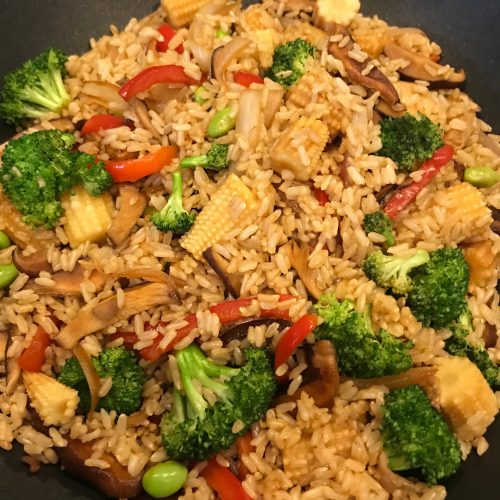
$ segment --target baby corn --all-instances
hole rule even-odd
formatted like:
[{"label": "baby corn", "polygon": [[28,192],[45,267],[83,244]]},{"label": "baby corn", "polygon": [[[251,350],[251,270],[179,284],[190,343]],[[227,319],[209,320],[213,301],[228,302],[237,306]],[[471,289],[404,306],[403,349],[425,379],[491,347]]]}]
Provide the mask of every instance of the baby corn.
[{"label": "baby corn", "polygon": [[174,28],[178,28],[188,24],[193,20],[197,11],[209,1],[207,0],[162,0],[161,4],[167,14],[169,22]]}]

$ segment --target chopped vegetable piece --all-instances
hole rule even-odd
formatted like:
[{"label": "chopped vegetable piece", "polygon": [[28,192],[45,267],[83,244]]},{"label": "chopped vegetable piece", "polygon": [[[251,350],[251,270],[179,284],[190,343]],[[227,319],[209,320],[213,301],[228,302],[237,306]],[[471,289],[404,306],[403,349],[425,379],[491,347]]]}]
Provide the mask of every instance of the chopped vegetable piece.
[{"label": "chopped vegetable piece", "polygon": [[294,40],[278,46],[275,50],[273,56],[273,63],[271,67],[267,69],[265,76],[287,88],[296,83],[306,70],[306,62],[315,55],[316,51],[315,47],[308,42],[300,38]]},{"label": "chopped vegetable piece", "polygon": [[45,353],[47,347],[51,344],[52,340],[42,327],[39,326],[29,346],[24,349],[18,359],[18,365],[23,370],[31,372],[40,372],[44,363],[46,358]]},{"label": "chopped vegetable piece", "polygon": [[247,494],[238,478],[227,468],[218,464],[215,458],[213,458],[200,474],[207,482],[210,487],[217,493],[221,500],[250,500],[251,497]]},{"label": "chopped vegetable piece", "polygon": [[348,299],[339,302],[333,294],[328,294],[321,297],[314,307],[315,311],[323,320],[315,333],[317,339],[331,340],[336,349],[340,371],[348,376],[365,378],[377,377],[399,373],[409,369],[412,365],[412,359],[408,351],[413,345],[409,342],[405,342],[392,336],[389,332],[382,329],[376,334],[373,329],[368,311],[362,314],[354,310],[354,303]]},{"label": "chopped vegetable piece", "polygon": [[258,201],[256,196],[244,183],[241,179],[234,174],[230,174],[226,180],[213,195],[210,201],[198,215],[192,228],[181,240],[181,246],[187,250],[196,258],[200,260],[204,251],[218,242],[227,233],[237,228],[242,228],[249,224],[257,215],[256,210]]},{"label": "chopped vegetable piece", "polygon": [[443,147],[442,133],[441,129],[430,120],[427,116],[423,115],[416,117],[407,113],[400,118],[394,118],[388,117],[383,119],[380,124],[381,130],[380,136],[382,143],[382,147],[377,154],[391,158],[398,165],[399,172],[411,172],[417,169],[421,163],[431,158],[437,149]]},{"label": "chopped vegetable piece", "polygon": [[197,104],[202,105],[206,102],[208,101],[207,88],[202,85],[197,88],[194,94],[194,100]]},{"label": "chopped vegetable piece", "polygon": [[338,23],[344,25],[349,25],[359,12],[361,7],[360,0],[317,0],[317,16],[321,18],[322,23]]},{"label": "chopped vegetable piece", "polygon": [[234,82],[245,87],[249,87],[252,83],[263,84],[264,80],[258,75],[242,71],[238,71],[234,73]]},{"label": "chopped vegetable piece", "polygon": [[4,86],[0,94],[0,116],[7,122],[16,126],[26,119],[40,118],[51,112],[58,113],[70,103],[70,97],[64,86],[64,79],[68,74],[65,65],[68,57],[57,49],[50,48],[38,56],[25,62],[22,66],[8,73],[4,78]]},{"label": "chopped vegetable piece", "polygon": [[458,436],[464,440],[471,441],[483,435],[489,425],[493,422],[498,410],[495,394],[477,367],[469,359],[462,357],[450,357],[448,358],[436,358],[435,363],[438,369],[436,375],[434,388],[439,399],[441,410]]},{"label": "chopped vegetable piece", "polygon": [[297,348],[316,327],[318,323],[318,319],[316,315],[312,314],[306,314],[291,326],[280,339],[276,347],[275,353],[274,364],[275,370],[287,361]]},{"label": "chopped vegetable piece", "polygon": [[63,211],[60,199],[62,195],[79,183],[93,196],[99,196],[107,190],[112,183],[112,178],[106,171],[102,163],[96,163],[93,156],[71,150],[76,140],[73,134],[54,130],[40,130],[8,142],[2,157],[2,175],[0,179],[4,192],[23,215],[23,221],[31,225],[51,227],[57,222]]},{"label": "chopped vegetable piece", "polygon": [[212,118],[209,122],[207,132],[209,137],[213,139],[218,138],[225,135],[230,131],[235,128],[236,124],[236,116],[233,116],[233,109],[230,107],[225,107],[217,112]]},{"label": "chopped vegetable piece", "polygon": [[0,232],[0,249],[3,249],[8,248],[11,244],[11,242],[8,236],[5,232],[1,231]]},{"label": "chopped vegetable piece", "polygon": [[[159,52],[166,52],[169,48],[169,44],[172,39],[177,33],[170,25],[166,23],[157,28],[157,29],[163,37],[163,41],[157,41],[156,46],[156,50]],[[181,54],[185,51],[182,43],[181,43],[174,49],[177,53]]]},{"label": "chopped vegetable piece", "polygon": [[179,28],[190,23],[194,18],[198,10],[210,0],[162,0],[161,4],[167,15],[170,24],[175,28]]},{"label": "chopped vegetable piece", "polygon": [[427,263],[430,258],[428,252],[424,250],[418,250],[411,256],[405,257],[390,255],[385,255],[379,250],[369,255],[363,263],[363,269],[366,275],[378,285],[384,288],[390,288],[395,294],[406,294],[412,289],[413,283],[410,274],[412,270]]},{"label": "chopped vegetable piece", "polygon": [[219,28],[216,32],[216,37],[217,39],[221,39],[225,38],[225,37],[230,35],[231,34],[221,28]]},{"label": "chopped vegetable piece", "polygon": [[[97,357],[92,359],[96,370],[101,379],[108,377],[112,378],[112,386],[109,392],[98,400],[97,410],[104,409],[108,411],[114,411],[118,414],[123,413],[129,415],[139,409],[142,403],[142,392],[146,377],[143,369],[139,366],[136,354],[121,346],[117,347],[104,349]],[[87,381],[81,366],[76,358],[70,358],[62,367],[58,380],[62,383],[77,390],[80,398],[79,411],[86,414],[91,406],[91,398]]]},{"label": "chopped vegetable piece", "polygon": [[122,86],[119,91],[119,95],[127,101],[129,101],[138,94],[149,90],[153,85],[161,83],[192,85],[199,83],[199,82],[186,74],[182,66],[174,65],[167,65],[163,66],[152,66],[145,69]]},{"label": "chopped vegetable piece", "polygon": [[147,154],[141,158],[129,160],[117,160],[107,161],[105,166],[115,182],[134,182],[144,177],[160,172],[166,166],[170,164],[177,154],[178,150],[176,146],[162,146],[155,152]]},{"label": "chopped vegetable piece", "polygon": [[113,202],[111,197],[107,192],[100,196],[91,196],[80,186],[76,186],[72,191],[64,194],[61,198],[61,203],[65,213],[65,219],[64,228],[69,242],[72,248],[76,248],[80,245],[87,242],[92,242],[99,243],[105,240],[107,231],[111,225],[113,210]]},{"label": "chopped vegetable piece", "polygon": [[491,167],[472,167],[470,168],[466,168],[464,174],[464,181],[469,183],[478,188],[489,188],[493,186],[500,181],[500,174]]},{"label": "chopped vegetable piece", "polygon": [[85,123],[80,132],[80,135],[83,137],[89,134],[97,132],[101,130],[106,130],[115,128],[123,126],[125,123],[124,117],[108,114],[97,114],[88,119]]},{"label": "chopped vegetable piece", "polygon": [[255,451],[255,447],[252,445],[252,441],[253,437],[251,431],[244,435],[239,437],[236,442],[236,445],[239,457],[240,458],[238,468],[238,476],[240,480],[244,480],[249,471],[248,469],[241,459],[242,455],[247,455]]},{"label": "chopped vegetable piece", "polygon": [[17,277],[19,273],[15,265],[11,263],[7,264],[0,264],[0,290],[5,288],[9,286]]},{"label": "chopped vegetable piece", "polygon": [[62,384],[55,379],[41,373],[25,371],[23,374],[23,379],[26,392],[30,400],[30,404],[36,411],[45,426],[64,425],[74,417],[79,401],[78,393],[77,391]]},{"label": "chopped vegetable piece", "polygon": [[452,159],[454,152],[453,146],[446,145],[436,150],[431,159],[422,164],[420,168],[422,175],[419,181],[414,182],[408,186],[399,188],[384,207],[384,211],[391,219],[395,219],[411,202],[413,202],[420,191],[431,182],[431,181],[438,173],[442,167],[448,163]]},{"label": "chopped vegetable piece", "polygon": [[316,199],[321,206],[325,206],[330,200],[329,199],[328,193],[319,188],[314,188],[313,192]]},{"label": "chopped vegetable piece", "polygon": [[372,232],[377,233],[385,237],[385,245],[390,248],[394,243],[394,234],[391,220],[385,212],[381,211],[374,212],[365,214],[364,218],[363,227],[366,234],[368,234]]},{"label": "chopped vegetable piece", "polygon": [[446,423],[430,402],[422,388],[412,385],[407,387],[393,390],[386,395],[384,404],[382,408],[383,416],[381,426],[383,445],[388,458],[388,463],[391,470],[399,471],[419,469],[428,483],[432,484],[454,473],[459,467],[461,460],[460,446]]},{"label": "chopped vegetable piece", "polygon": [[[275,394],[277,386],[269,357],[265,350],[251,347],[244,351],[245,365],[235,368],[217,364],[209,360],[197,345],[192,344],[176,353],[176,359],[179,370],[183,395],[175,388],[173,406],[162,418],[161,427],[163,444],[168,456],[176,460],[203,460],[232,445],[239,435],[245,434],[251,425],[260,419],[268,408]],[[205,398],[204,388],[212,391],[216,401],[209,402]]]},{"label": "chopped vegetable piece", "polygon": [[[329,131],[327,125],[320,120],[303,116],[294,123],[288,126],[280,135],[271,147],[270,152],[271,163],[274,170],[280,173],[284,170],[288,170],[292,172],[297,180],[303,181],[307,181],[314,177],[320,167],[320,156],[328,142],[329,136]],[[300,146],[296,145],[300,139]]]},{"label": "chopped vegetable piece", "polygon": [[213,143],[209,151],[205,154],[193,157],[185,157],[180,163],[181,168],[187,168],[202,167],[211,170],[219,171],[228,167],[229,163],[227,158],[230,145],[224,144]]},{"label": "chopped vegetable piece", "polygon": [[191,228],[196,218],[196,212],[189,212],[184,209],[182,197],[183,187],[182,175],[180,171],[173,173],[173,187],[172,192],[167,202],[161,210],[152,214],[151,221],[159,230],[166,232],[171,231],[176,234],[184,234]]}]

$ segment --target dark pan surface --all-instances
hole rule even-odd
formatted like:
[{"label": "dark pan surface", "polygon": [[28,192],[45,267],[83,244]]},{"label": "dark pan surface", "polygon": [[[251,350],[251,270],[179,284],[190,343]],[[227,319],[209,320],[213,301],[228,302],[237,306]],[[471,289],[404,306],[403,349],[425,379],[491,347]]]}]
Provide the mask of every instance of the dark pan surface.
[{"label": "dark pan surface", "polygon": [[[467,91],[482,107],[482,117],[492,125],[496,133],[500,133],[500,115],[499,111],[500,93],[500,38],[498,24],[500,17],[500,2],[496,0],[362,0],[363,13],[376,14],[394,25],[420,27],[442,46],[445,61],[458,67],[464,67],[468,75]],[[0,10],[0,46],[2,50],[0,61],[0,76],[28,58],[37,54],[48,46],[56,46],[68,53],[80,53],[86,50],[88,37],[105,34],[110,23],[122,27],[132,16],[142,16],[151,12],[159,2],[147,0],[82,0],[70,2],[66,0],[2,0]],[[104,498],[92,489],[63,473],[56,467],[45,467],[37,475],[30,475],[25,465],[21,463],[22,450],[9,453],[0,451],[0,499],[58,500],[70,498],[76,500]],[[472,454],[460,472],[447,482],[450,499],[465,500],[474,499],[491,500],[500,498],[500,417],[487,434],[491,449],[482,457]],[[0,124],[0,140],[6,140],[13,132]]]}]

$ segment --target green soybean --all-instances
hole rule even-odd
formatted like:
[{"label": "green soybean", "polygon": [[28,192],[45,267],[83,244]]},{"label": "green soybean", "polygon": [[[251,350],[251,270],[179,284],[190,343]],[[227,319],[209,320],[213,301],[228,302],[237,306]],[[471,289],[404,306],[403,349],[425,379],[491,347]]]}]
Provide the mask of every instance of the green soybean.
[{"label": "green soybean", "polygon": [[236,117],[232,115],[233,111],[231,107],[225,107],[216,113],[210,121],[208,127],[208,134],[210,138],[218,138],[226,134],[235,127],[236,123]]},{"label": "green soybean", "polygon": [[207,102],[208,98],[206,96],[207,89],[203,86],[199,86],[201,87],[198,87],[194,94],[194,100],[197,104],[202,105],[206,102]]},{"label": "green soybean", "polygon": [[473,167],[469,168],[466,168],[464,174],[464,181],[469,183],[474,186],[480,188],[487,188],[491,187],[500,181],[500,174],[490,167]]},{"label": "green soybean", "polygon": [[216,37],[217,39],[221,39],[225,38],[225,37],[230,35],[230,33],[221,28],[219,28],[216,33]]},{"label": "green soybean", "polygon": [[0,289],[6,288],[15,280],[19,273],[17,269],[14,264],[0,264]]},{"label": "green soybean", "polygon": [[187,479],[188,475],[188,469],[183,465],[175,461],[168,461],[155,465],[146,471],[142,479],[142,485],[147,494],[155,498],[162,498],[170,496],[179,490],[183,485]]},{"label": "green soybean", "polygon": [[0,249],[4,249],[9,247],[11,244],[9,237],[2,231],[0,231]]}]

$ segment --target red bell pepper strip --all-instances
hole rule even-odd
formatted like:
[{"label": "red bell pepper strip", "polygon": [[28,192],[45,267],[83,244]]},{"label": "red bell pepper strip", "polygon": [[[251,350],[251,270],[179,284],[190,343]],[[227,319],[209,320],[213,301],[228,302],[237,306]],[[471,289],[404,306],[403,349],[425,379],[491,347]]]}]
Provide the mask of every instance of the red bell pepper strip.
[{"label": "red bell pepper strip", "polygon": [[258,75],[251,73],[240,71],[236,71],[233,76],[234,82],[245,87],[249,87],[253,83],[263,84],[264,80]]},{"label": "red bell pepper strip", "polygon": [[319,188],[314,188],[313,191],[315,197],[318,202],[321,206],[325,206],[328,201],[329,203],[329,197],[327,193]]},{"label": "red bell pepper strip", "polygon": [[182,66],[174,65],[165,65],[163,66],[152,66],[145,69],[122,86],[119,91],[119,95],[127,101],[129,101],[139,93],[146,91],[154,85],[160,83],[193,85],[201,82],[192,78],[186,74]]},{"label": "red bell pepper strip", "polygon": [[79,134],[83,137],[89,134],[97,132],[100,130],[105,130],[119,127],[124,125],[125,121],[123,117],[118,116],[109,114],[97,114],[88,119],[83,126]]},{"label": "red bell pepper strip", "polygon": [[453,146],[447,144],[435,151],[432,158],[423,163],[420,169],[423,172],[420,180],[414,182],[407,186],[397,190],[395,194],[390,199],[384,208],[384,210],[391,219],[395,219],[410,203],[414,201],[419,192],[435,177],[442,167],[448,163],[452,159],[454,152]]},{"label": "red bell pepper strip", "polygon": [[[169,24],[163,24],[157,29],[163,37],[165,39],[162,41],[157,41],[156,48],[157,52],[166,52],[169,48],[169,44],[171,40],[177,33]],[[175,48],[176,53],[182,54],[185,51],[182,43]]]},{"label": "red bell pepper strip", "polygon": [[317,316],[313,314],[305,314],[286,331],[279,341],[276,347],[274,361],[275,370],[280,366],[285,363],[304,339],[316,328],[318,320]]},{"label": "red bell pepper strip", "polygon": [[244,435],[239,437],[236,442],[237,451],[240,458],[238,468],[238,475],[240,480],[244,480],[249,471],[245,464],[241,461],[241,456],[245,454],[247,455],[254,451],[255,451],[255,447],[251,444],[253,437],[251,432]]},{"label": "red bell pepper strip", "polygon": [[249,496],[244,489],[241,483],[238,479],[229,469],[218,464],[214,457],[212,458],[206,467],[202,470],[200,475],[205,479],[211,489],[217,493],[221,500],[251,500]]},{"label": "red bell pepper strip", "polygon": [[139,159],[125,160],[115,160],[105,162],[105,169],[110,173],[115,182],[125,182],[129,181],[133,182],[158,172],[164,167],[169,164],[177,154],[178,150],[176,146],[164,146],[154,152],[150,153]]},{"label": "red bell pepper strip", "polygon": [[29,346],[25,348],[18,359],[18,364],[21,369],[31,372],[40,372],[42,367],[45,362],[45,351],[52,341],[51,337],[47,334],[43,328],[39,327],[38,328]]}]

